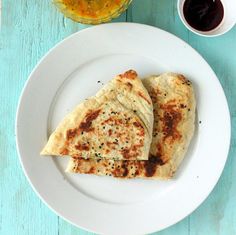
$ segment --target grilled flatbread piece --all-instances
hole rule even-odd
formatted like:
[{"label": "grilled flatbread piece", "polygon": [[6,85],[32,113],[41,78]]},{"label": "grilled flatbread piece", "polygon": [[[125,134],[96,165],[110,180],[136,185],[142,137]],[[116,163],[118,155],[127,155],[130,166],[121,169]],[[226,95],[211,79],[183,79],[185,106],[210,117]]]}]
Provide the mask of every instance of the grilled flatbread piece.
[{"label": "grilled flatbread piece", "polygon": [[72,158],[69,163],[67,170],[69,172],[90,174],[103,175],[107,175],[115,177],[128,178],[144,178],[167,179],[172,177],[184,157],[194,132],[195,112],[195,100],[193,88],[191,82],[181,75],[172,73],[166,73],[159,76],[154,76],[143,80],[143,82],[151,97],[154,109],[154,122],[152,143],[151,145],[149,159],[148,161],[126,161],[100,160],[86,160],[79,158]]},{"label": "grilled flatbread piece", "polygon": [[96,96],[92,97],[78,105],[74,110],[65,117],[50,137],[47,144],[40,154],[45,155],[68,155],[73,157],[90,158],[94,159],[101,158],[121,160],[147,160],[151,142],[153,125],[153,108],[151,99],[147,91],[138,77],[136,71],[130,70],[116,77],[112,80],[99,91]]}]

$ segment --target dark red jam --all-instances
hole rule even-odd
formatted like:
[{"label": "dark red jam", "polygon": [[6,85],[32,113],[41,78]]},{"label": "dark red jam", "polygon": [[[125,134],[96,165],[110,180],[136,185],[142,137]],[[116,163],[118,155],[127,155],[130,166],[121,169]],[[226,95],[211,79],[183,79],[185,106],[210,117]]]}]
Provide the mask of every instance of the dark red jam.
[{"label": "dark red jam", "polygon": [[195,29],[201,31],[209,31],[215,29],[221,22],[223,18],[224,14],[224,9],[222,4],[220,0],[186,0],[184,4],[183,9],[184,16],[189,25]]}]

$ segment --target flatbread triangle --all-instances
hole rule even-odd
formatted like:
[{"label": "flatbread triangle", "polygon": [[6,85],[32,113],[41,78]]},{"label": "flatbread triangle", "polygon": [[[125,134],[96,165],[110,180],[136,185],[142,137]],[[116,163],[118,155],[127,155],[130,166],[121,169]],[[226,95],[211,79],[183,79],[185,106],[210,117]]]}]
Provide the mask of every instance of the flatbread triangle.
[{"label": "flatbread triangle", "polygon": [[143,85],[136,72],[131,69],[123,74],[118,75],[102,88],[95,96],[88,99],[80,104],[70,113],[66,116],[51,135],[46,145],[41,152],[42,155],[52,155],[63,156],[68,155],[76,158],[93,159],[97,159],[101,158],[119,160],[147,160],[152,137],[153,121],[153,107],[151,99],[146,89]]},{"label": "flatbread triangle", "polygon": [[195,109],[196,103],[192,83],[182,75],[173,73],[166,73],[159,76],[153,76],[143,80],[143,82],[151,97],[154,109],[154,121],[152,141],[148,161],[139,161],[135,160],[129,161],[119,161],[99,159],[97,160],[91,159],[71,158],[67,168],[67,172],[88,174],[105,175],[122,178],[137,178],[160,179],[169,179],[174,175],[184,157],[189,145],[194,132],[195,124]]}]

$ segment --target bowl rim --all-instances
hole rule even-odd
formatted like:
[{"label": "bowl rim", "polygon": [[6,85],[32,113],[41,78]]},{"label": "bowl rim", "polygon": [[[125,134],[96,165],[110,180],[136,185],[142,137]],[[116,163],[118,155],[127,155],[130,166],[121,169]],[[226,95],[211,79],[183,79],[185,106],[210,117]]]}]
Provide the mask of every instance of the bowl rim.
[{"label": "bowl rim", "polygon": [[[98,19],[93,18],[83,17],[75,15],[74,15],[68,11],[66,11],[66,7],[63,4],[61,0],[52,0],[53,4],[59,12],[65,16],[65,17],[70,19],[75,22],[83,24],[94,25],[96,25],[109,22],[110,21],[115,18],[119,17],[129,6],[131,4],[132,0],[124,0],[122,4],[113,12],[102,18],[96,18]],[[76,17],[73,17],[74,16]]]}]

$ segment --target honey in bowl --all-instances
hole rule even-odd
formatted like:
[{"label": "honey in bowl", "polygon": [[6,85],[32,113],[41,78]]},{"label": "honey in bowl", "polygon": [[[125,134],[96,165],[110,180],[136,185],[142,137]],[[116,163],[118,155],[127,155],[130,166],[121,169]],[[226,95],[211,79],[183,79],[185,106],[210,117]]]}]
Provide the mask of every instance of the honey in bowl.
[{"label": "honey in bowl", "polygon": [[54,0],[54,2],[62,12],[66,16],[76,21],[83,23],[95,24],[109,21],[110,20],[115,17],[119,16],[127,7],[131,0]]}]

